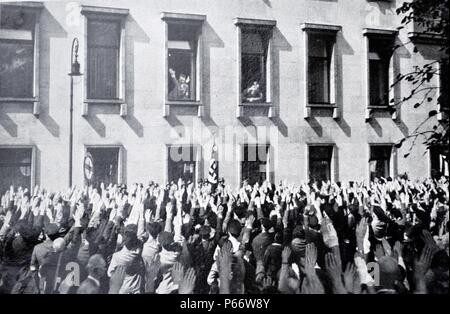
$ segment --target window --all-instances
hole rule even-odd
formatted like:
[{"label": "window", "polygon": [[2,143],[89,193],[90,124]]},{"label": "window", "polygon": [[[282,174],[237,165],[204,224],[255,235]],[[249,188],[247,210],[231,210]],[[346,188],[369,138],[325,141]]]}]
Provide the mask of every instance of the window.
[{"label": "window", "polygon": [[377,178],[382,177],[386,178],[390,176],[391,170],[390,172],[390,167],[392,147],[391,145],[371,145],[370,148],[370,157],[369,161],[370,175],[370,179],[371,181]]},{"label": "window", "polygon": [[394,78],[398,76],[399,66],[398,59],[395,55],[395,42],[398,31],[391,29],[383,29],[365,28],[363,32],[365,43],[365,65],[364,69],[366,77],[364,84],[365,88],[366,103],[365,118],[366,122],[371,120],[375,111],[388,111],[391,115],[392,120],[398,119],[399,113],[396,107],[391,105],[391,100],[394,104],[400,100],[398,98],[401,93],[399,84],[392,86],[394,82]]},{"label": "window", "polygon": [[33,183],[32,180],[33,176],[32,169],[33,152],[32,148],[0,148],[0,193],[2,194],[13,185],[16,189],[20,186],[26,188],[30,191]]},{"label": "window", "polygon": [[319,107],[332,109],[332,114],[334,119],[339,119],[339,111],[336,94],[337,95],[336,73],[339,73],[338,68],[336,52],[337,33],[343,28],[338,25],[307,23],[302,23],[301,28],[304,32],[303,36],[304,40],[303,44],[304,54],[304,83],[303,87],[305,90],[304,97],[304,118],[309,118],[312,112],[312,108]]},{"label": "window", "polygon": [[390,59],[392,52],[392,43],[390,39],[369,38],[369,76],[370,98],[370,106],[388,106],[389,102],[389,75]]},{"label": "window", "polygon": [[37,56],[38,50],[38,40],[39,10],[44,6],[40,3],[32,4],[17,4],[0,5],[0,98],[8,98],[12,99],[16,98],[27,99],[38,97],[37,78],[38,60]]},{"label": "window", "polygon": [[241,176],[242,180],[248,180],[248,183],[252,185],[256,183],[261,183],[272,176],[270,165],[270,145],[244,145],[242,153],[243,153],[241,165]]},{"label": "window", "polygon": [[197,166],[198,158],[197,156],[198,148],[192,145],[169,145],[168,148],[168,178],[169,182],[177,182],[180,178],[187,182],[196,182],[197,178]]},{"label": "window", "polygon": [[126,20],[129,13],[129,9],[90,6],[82,5],[81,12],[85,17],[84,22],[85,44],[85,57],[84,64],[86,68],[84,78],[84,100],[82,113],[83,117],[88,115],[88,106],[96,104],[107,104],[111,105],[116,104],[120,105],[120,116],[125,117],[127,114],[127,108],[125,91],[126,65],[126,39],[125,41]]},{"label": "window", "polygon": [[328,35],[310,34],[308,41],[308,59],[308,71],[309,77],[308,84],[309,104],[330,104],[330,81],[331,59],[334,37]]},{"label": "window", "polygon": [[445,155],[439,151],[440,150],[436,147],[432,147],[429,149],[430,157],[430,176],[433,178],[440,179],[441,176],[444,175],[448,176],[449,172],[447,159],[446,161],[445,156]]},{"label": "window", "polygon": [[166,69],[165,82],[164,105],[163,117],[170,116],[171,106],[197,106],[197,115],[202,118],[204,108],[202,101],[202,28],[203,23],[206,19],[206,15],[189,14],[185,14],[166,12],[162,12],[161,17],[165,24],[165,30],[167,35],[165,47],[166,51],[165,65]]},{"label": "window", "polygon": [[242,32],[242,58],[241,62],[242,66],[241,68],[242,74],[241,89],[243,96],[243,102],[266,102],[266,72],[267,58],[268,36],[267,32],[256,29],[244,29]]},{"label": "window", "polygon": [[88,63],[87,76],[88,83],[87,88],[87,94],[89,99],[118,99],[119,93],[119,87],[118,83],[119,75],[120,36],[120,22],[115,20],[88,19],[87,26],[87,35],[88,49],[87,59]]},{"label": "window", "polygon": [[332,159],[333,151],[333,146],[330,145],[326,146],[315,146],[309,146],[309,179],[312,181],[316,181],[318,182],[331,180]]},{"label": "window", "polygon": [[93,166],[92,177],[90,183],[95,185],[103,182],[106,186],[110,184],[116,184],[120,183],[119,176],[119,165],[120,147],[87,147],[86,152],[92,155]]},{"label": "window", "polygon": [[266,106],[269,108],[268,113],[269,118],[275,116],[272,104],[272,89],[271,87],[272,67],[271,45],[273,29],[276,25],[276,21],[267,20],[237,18],[233,21],[237,27],[238,49],[238,92],[239,90],[237,118],[243,116],[243,106],[248,105],[253,105]]},{"label": "window", "polygon": [[196,98],[196,65],[197,43],[197,30],[198,32],[197,26],[177,24],[169,24],[168,31],[168,72],[169,77],[168,84],[168,100],[187,100],[194,101]]}]

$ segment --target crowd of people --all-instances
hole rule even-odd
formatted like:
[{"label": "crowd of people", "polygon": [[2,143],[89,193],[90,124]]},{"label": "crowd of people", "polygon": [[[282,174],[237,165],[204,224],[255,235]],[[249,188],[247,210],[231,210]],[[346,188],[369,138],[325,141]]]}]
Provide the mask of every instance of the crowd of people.
[{"label": "crowd of people", "polygon": [[376,179],[368,184],[360,182],[312,182],[297,184],[263,182],[251,185],[246,182],[234,190],[222,180],[217,186],[204,182],[185,182],[181,180],[164,185],[153,183],[144,184],[74,187],[65,191],[50,191],[38,186],[31,190],[13,186],[2,195],[0,207],[0,293],[15,294],[187,294],[320,294],[447,294],[449,282],[449,191],[448,178],[414,181],[404,177]]}]

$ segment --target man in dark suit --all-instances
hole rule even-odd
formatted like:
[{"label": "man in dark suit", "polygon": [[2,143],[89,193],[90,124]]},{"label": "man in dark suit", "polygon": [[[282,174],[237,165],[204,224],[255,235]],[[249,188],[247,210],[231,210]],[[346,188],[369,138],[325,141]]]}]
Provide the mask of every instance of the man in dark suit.
[{"label": "man in dark suit", "polygon": [[78,289],[77,294],[94,294],[105,293],[105,287],[103,287],[101,283],[104,276],[106,272],[106,262],[100,254],[95,254],[89,258],[87,266],[88,273],[88,277],[83,281]]}]

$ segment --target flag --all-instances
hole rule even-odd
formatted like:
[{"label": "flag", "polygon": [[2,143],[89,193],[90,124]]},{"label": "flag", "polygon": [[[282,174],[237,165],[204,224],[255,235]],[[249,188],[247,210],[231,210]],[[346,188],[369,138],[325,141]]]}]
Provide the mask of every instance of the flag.
[{"label": "flag", "polygon": [[210,163],[208,177],[208,182],[212,184],[213,186],[217,185],[218,181],[218,163],[217,158],[218,160],[217,147],[215,143],[214,143],[212,147]]}]

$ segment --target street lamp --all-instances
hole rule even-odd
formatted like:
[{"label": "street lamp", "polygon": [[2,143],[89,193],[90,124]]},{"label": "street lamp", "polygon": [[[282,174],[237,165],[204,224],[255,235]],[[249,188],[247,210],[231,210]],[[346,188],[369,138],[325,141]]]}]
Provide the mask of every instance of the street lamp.
[{"label": "street lamp", "polygon": [[73,77],[83,75],[80,72],[80,64],[77,59],[78,57],[78,53],[79,43],[78,38],[74,38],[72,43],[71,56],[71,71],[68,75],[70,76],[70,106],[69,139],[69,187],[72,187],[72,175],[73,153]]}]

